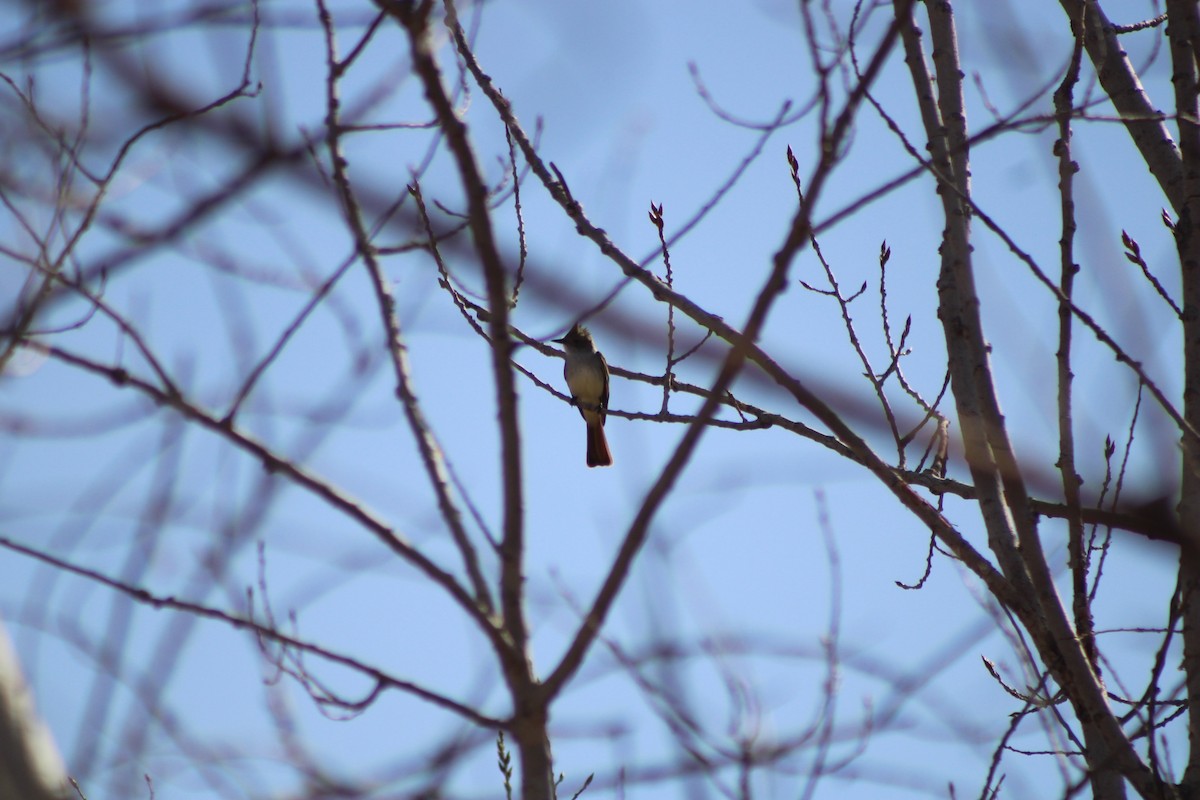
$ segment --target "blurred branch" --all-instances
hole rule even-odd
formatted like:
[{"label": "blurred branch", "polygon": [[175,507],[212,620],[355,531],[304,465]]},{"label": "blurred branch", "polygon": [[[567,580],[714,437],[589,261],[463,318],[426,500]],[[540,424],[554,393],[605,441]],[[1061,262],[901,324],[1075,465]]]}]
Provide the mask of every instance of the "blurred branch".
[{"label": "blurred branch", "polygon": [[370,697],[382,689],[394,689],[410,694],[482,726],[494,729],[504,726],[504,721],[483,715],[474,709],[413,683],[395,678],[361,661],[294,637],[249,618],[235,615],[218,609],[172,597],[159,596],[145,590],[108,577],[97,571],[83,567],[0,536],[0,546],[42,562],[64,572],[70,573],[105,586],[141,604],[157,609],[173,610],[223,623],[237,630],[247,630],[259,637],[302,652],[306,652],[364,675],[377,683]]},{"label": "blurred branch", "polygon": [[0,797],[24,800],[65,800],[70,793],[66,771],[50,731],[37,715],[30,690],[25,681],[4,625],[0,621],[0,754]]},{"label": "blurred branch", "polygon": [[118,386],[128,387],[145,395],[159,404],[173,408],[186,418],[217,435],[262,463],[265,469],[281,474],[343,513],[373,535],[389,549],[444,589],[490,639],[497,635],[489,619],[450,573],[446,572],[363,506],[335,487],[324,481],[243,431],[232,422],[214,416],[183,396],[167,393],[120,368],[108,366],[56,346],[37,344],[31,346],[61,361],[108,380]]}]

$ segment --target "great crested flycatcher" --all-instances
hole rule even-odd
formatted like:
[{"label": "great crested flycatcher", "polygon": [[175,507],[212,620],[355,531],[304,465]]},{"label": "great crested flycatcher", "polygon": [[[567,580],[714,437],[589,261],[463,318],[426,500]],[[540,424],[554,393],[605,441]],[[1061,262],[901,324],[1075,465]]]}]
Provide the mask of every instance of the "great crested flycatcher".
[{"label": "great crested flycatcher", "polygon": [[574,403],[578,408],[587,426],[587,467],[610,466],[613,462],[604,431],[609,393],[609,371],[603,355],[597,351],[590,332],[577,323],[561,338],[553,341],[563,344],[565,352],[564,376]]}]

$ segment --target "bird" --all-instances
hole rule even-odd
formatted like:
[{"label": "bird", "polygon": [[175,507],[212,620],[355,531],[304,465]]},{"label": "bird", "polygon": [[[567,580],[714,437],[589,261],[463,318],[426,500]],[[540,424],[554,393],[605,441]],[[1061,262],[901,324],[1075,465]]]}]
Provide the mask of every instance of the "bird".
[{"label": "bird", "polygon": [[596,348],[590,332],[577,322],[562,338],[553,340],[564,346],[565,356],[564,376],[574,404],[579,410],[587,426],[587,444],[586,459],[588,467],[611,466],[613,460],[604,431],[609,395],[609,371],[604,357]]}]

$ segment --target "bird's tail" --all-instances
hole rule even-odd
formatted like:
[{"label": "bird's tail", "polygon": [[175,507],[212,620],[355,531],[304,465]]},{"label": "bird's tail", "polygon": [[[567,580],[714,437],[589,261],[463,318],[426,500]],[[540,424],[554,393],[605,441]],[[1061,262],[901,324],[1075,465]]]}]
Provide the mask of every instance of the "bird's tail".
[{"label": "bird's tail", "polygon": [[587,463],[588,467],[608,466],[612,465],[613,461],[602,424],[597,422],[596,423],[588,422],[587,427]]}]

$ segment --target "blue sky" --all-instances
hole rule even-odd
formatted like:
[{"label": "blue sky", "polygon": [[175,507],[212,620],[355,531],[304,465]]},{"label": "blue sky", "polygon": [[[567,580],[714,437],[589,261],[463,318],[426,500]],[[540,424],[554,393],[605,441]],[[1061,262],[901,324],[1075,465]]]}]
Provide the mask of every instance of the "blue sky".
[{"label": "blue sky", "polygon": [[[636,655],[661,639],[706,650],[675,675],[647,668],[716,740],[753,730],[762,742],[796,736],[818,715],[831,610],[840,609],[838,724],[852,734],[868,712],[895,711],[854,762],[819,785],[817,797],[940,796],[977,794],[996,742],[1019,706],[982,669],[986,656],[1021,683],[1012,645],[989,616],[980,584],[942,555],[922,591],[901,590],[923,573],[928,535],[865,471],[781,429],[735,433],[713,429],[656,520],[652,536],[604,632],[623,653]],[[154,590],[236,610],[258,578],[260,541],[274,610],[296,610],[302,635],[498,715],[507,707],[486,643],[444,596],[317,497],[264,476],[262,467],[206,432],[174,426],[173,414],[60,364],[4,379],[0,407],[0,525],[5,535]],[[648,206],[663,203],[669,233],[702,207],[760,137],[717,118],[699,95],[687,65],[694,64],[717,104],[738,117],[765,123],[786,99],[802,104],[815,84],[793,4],[690,2],[580,4],[525,0],[487,5],[476,45],[480,60],[530,131],[542,117],[541,153],[560,168],[591,219],[636,259],[656,250]],[[331,190],[278,175],[166,249],[157,249],[111,278],[105,298],[135,322],[179,381],[217,411],[307,300],[306,286],[333,271],[352,249]],[[219,770],[266,793],[291,786],[272,716],[292,715],[302,743],[342,778],[385,782],[460,724],[422,702],[391,694],[354,721],[325,721],[293,682],[267,683],[252,639],[205,621],[179,642],[165,702],[188,736],[168,722],[147,725],[150,747],[132,764],[121,757],[121,726],[142,717],[129,686],[116,687],[88,797],[112,798],[147,771],[170,797],[221,798],[223,782],[180,757],[204,748],[222,754]],[[378,513],[442,564],[458,569],[397,403],[365,272],[355,267],[276,362],[240,417],[242,425]],[[527,581],[535,663],[549,671],[595,592],[626,527],[683,433],[682,426],[611,416],[607,428],[617,466],[593,471],[583,466],[583,426],[574,410],[523,378],[519,384],[528,543]],[[1119,125],[1101,119],[1079,126],[1079,302],[1120,338],[1172,398],[1179,396],[1178,341],[1169,310],[1121,256],[1120,229],[1133,235],[1169,290],[1177,293],[1170,236],[1158,219],[1163,200]],[[428,257],[409,254],[385,258],[423,407],[457,475],[493,531],[499,526],[498,446],[488,353],[451,304]],[[887,362],[878,320],[878,248],[892,247],[888,278],[893,326],[914,317],[906,373],[927,399],[938,394],[945,349],[935,313],[940,207],[929,179],[917,179],[821,234],[821,246],[844,288],[869,287],[851,309],[875,368]],[[41,707],[70,765],[78,764],[97,656],[73,637],[101,649],[121,614],[110,591],[0,551],[0,602]],[[783,152],[791,145],[806,177],[817,160],[811,115],[775,133],[738,185],[671,253],[677,290],[740,326],[797,205]],[[976,225],[976,269],[1000,395],[1018,448],[1032,470],[1053,477],[1055,301],[981,224]],[[603,794],[619,774],[686,761],[644,692],[599,644],[554,714],[556,764],[571,791],[592,771]],[[1015,2],[959,9],[969,118],[976,131],[1054,82],[1071,51],[1064,17],[1048,3]],[[976,201],[1054,276],[1059,225],[1050,130],[1034,126],[977,145],[971,162]],[[288,23],[263,34],[251,72],[263,91],[220,112],[295,141],[323,124],[324,58],[313,6],[289,2],[264,7]],[[125,219],[151,228],[240,167],[237,148],[170,129],[134,149],[110,195]],[[796,279],[825,286],[820,264],[803,252],[761,341],[791,370],[824,390],[871,398],[832,300],[806,292]],[[522,188],[532,283],[565,284],[585,299],[603,298],[622,278],[530,179]],[[1100,485],[1104,435],[1124,444],[1137,382],[1083,332],[1077,333],[1077,430],[1086,491]],[[152,74],[176,76],[201,103],[236,85],[247,41],[244,27],[172,31],[129,51]],[[1101,629],[1162,624],[1173,577],[1171,554],[1117,538],[1097,605]],[[342,88],[347,108],[377,89],[384,95],[364,123],[428,120],[400,33],[387,24]],[[903,148],[869,107],[817,209],[821,221],[912,166]],[[665,309],[634,285],[590,323],[611,365],[660,375]],[[383,130],[354,136],[347,154],[359,188],[398,198],[429,143],[429,130]],[[150,667],[177,616],[134,607],[120,658],[130,676]],[[508,150],[494,113],[476,89],[464,113],[486,175],[499,181]],[[1137,489],[1174,469],[1152,404],[1142,401],[1144,433],[1130,458]],[[67,118],[78,114],[80,65],[71,59],[36,65],[42,102]],[[53,340],[146,374],[112,325],[99,319]],[[130,134],[140,114],[100,72],[93,90],[95,136]],[[895,55],[874,93],[918,146],[922,143],[907,73]],[[530,289],[514,312],[514,323],[535,337],[559,336],[577,313]],[[486,740],[450,779],[460,797],[496,796],[501,787]],[[1006,755],[1009,797],[1058,779],[1053,758]],[[716,796],[731,778],[629,785],[626,796]],[[755,786],[761,797],[796,796],[811,762],[810,749]],[[662,392],[643,383],[613,379],[612,409],[654,413]],[[801,421],[812,421],[780,391],[745,377],[738,395]],[[453,208],[462,200],[444,153],[423,178],[424,193]],[[333,3],[343,53],[357,41],[369,4]],[[1146,633],[1110,634],[1114,665],[1143,663]],[[80,262],[94,264],[123,243],[100,225],[80,245]],[[971,541],[984,548],[984,529],[969,503],[948,498],[947,511]],[[164,521],[140,527],[157,479],[175,481]],[[561,362],[524,350],[518,362],[561,390]],[[681,379],[704,385],[717,362],[695,358],[678,367]],[[493,218],[515,263],[516,229],[510,203]],[[318,671],[342,692],[365,692],[363,680],[326,666]],[[1052,563],[1063,570],[1065,529],[1042,526]],[[165,7],[116,2],[100,13],[146,19]],[[471,259],[453,259],[453,274],[478,291],[483,280]],[[1027,722],[1014,745],[1046,750],[1038,724]],[[213,551],[232,560],[221,581],[203,579]],[[79,319],[81,303],[55,306],[45,324]],[[11,8],[0,14],[5,42],[25,28]],[[0,285],[15,293],[25,273],[3,264]],[[629,336],[628,319],[647,323],[659,338]],[[672,397],[673,412],[698,408],[690,396]],[[697,328],[680,324],[681,346],[698,341]],[[1137,62],[1153,32],[1128,44]],[[39,421],[36,435],[14,428],[13,420]],[[233,263],[253,278],[233,279],[220,267]],[[1050,113],[1045,91],[1027,113]],[[1,236],[18,237],[16,222],[4,218]],[[852,4],[829,4],[844,24]],[[851,735],[833,752],[855,752]]]}]

